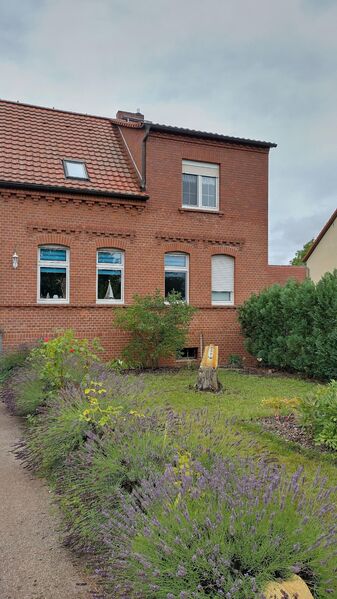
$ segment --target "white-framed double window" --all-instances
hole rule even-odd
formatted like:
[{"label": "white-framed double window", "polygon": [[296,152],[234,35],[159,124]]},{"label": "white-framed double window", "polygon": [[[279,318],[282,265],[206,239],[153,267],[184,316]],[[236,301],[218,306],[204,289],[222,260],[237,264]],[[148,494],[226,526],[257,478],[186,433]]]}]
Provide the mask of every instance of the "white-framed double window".
[{"label": "white-framed double window", "polygon": [[173,253],[166,253],[164,258],[165,280],[165,297],[167,297],[170,293],[175,292],[179,293],[182,300],[188,303],[189,299],[189,257],[187,254],[179,252],[175,252]]},{"label": "white-framed double window", "polygon": [[227,255],[213,255],[212,260],[212,305],[234,305],[234,258]]},{"label": "white-framed double window", "polygon": [[97,271],[96,302],[102,304],[122,304],[124,301],[124,252],[120,250],[110,249],[101,249],[97,251],[96,263]]},{"label": "white-framed double window", "polygon": [[49,246],[42,246],[38,248],[38,287],[37,298],[39,303],[48,303],[52,304],[65,303],[69,303],[69,249],[61,246],[47,245]]},{"label": "white-framed double window", "polygon": [[183,160],[182,165],[182,204],[183,208],[219,211],[219,165],[215,164],[198,162]]}]

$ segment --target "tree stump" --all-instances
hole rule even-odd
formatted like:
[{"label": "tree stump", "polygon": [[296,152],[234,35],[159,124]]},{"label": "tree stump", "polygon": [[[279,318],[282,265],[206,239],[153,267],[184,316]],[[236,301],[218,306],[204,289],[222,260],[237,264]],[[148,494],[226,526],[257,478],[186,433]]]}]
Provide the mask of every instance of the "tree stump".
[{"label": "tree stump", "polygon": [[219,392],[221,389],[221,384],[218,378],[217,369],[218,368],[206,367],[201,366],[199,369],[197,382],[194,388],[199,391],[204,391]]},{"label": "tree stump", "polygon": [[205,391],[218,392],[221,388],[221,384],[218,378],[217,372],[218,360],[218,346],[211,344],[206,346],[204,351],[202,360],[200,365],[197,382],[194,388],[199,391]]}]

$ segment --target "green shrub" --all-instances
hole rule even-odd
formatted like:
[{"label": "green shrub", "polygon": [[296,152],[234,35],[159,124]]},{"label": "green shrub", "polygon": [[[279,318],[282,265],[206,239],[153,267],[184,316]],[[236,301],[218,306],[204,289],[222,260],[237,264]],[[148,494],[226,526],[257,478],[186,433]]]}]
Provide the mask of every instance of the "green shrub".
[{"label": "green shrub", "polygon": [[73,395],[70,399],[66,394],[61,393],[53,404],[48,404],[43,412],[36,417],[29,419],[30,429],[27,435],[26,448],[20,455],[26,454],[26,464],[31,468],[48,477],[55,478],[59,470],[63,468],[67,459],[70,454],[84,444],[91,427],[81,416],[87,404],[80,394],[73,389]]},{"label": "green shrub", "polygon": [[257,295],[253,294],[239,309],[239,319],[247,350],[266,365],[282,369],[300,372],[323,379],[337,378],[337,270],[332,273],[327,273],[316,285],[308,279],[301,283],[290,281],[283,287],[277,284],[266,289]]},{"label": "green shrub", "polygon": [[326,387],[318,387],[315,392],[306,398],[301,400],[299,407],[302,423],[306,426],[311,428],[315,440],[317,444],[325,445],[332,449],[337,450],[337,381],[332,380]]},{"label": "green shrub", "polygon": [[15,406],[15,413],[21,416],[27,416],[35,413],[44,402],[45,398],[45,394],[43,384],[37,372],[28,365],[17,370],[10,379],[9,384],[13,391]]},{"label": "green shrub", "polygon": [[80,383],[92,364],[98,360],[97,354],[101,349],[99,342],[95,340],[91,342],[87,339],[80,339],[76,337],[74,331],[70,330],[60,332],[55,338],[45,338],[38,347],[34,348],[31,353],[29,358],[33,368],[39,372],[46,389],[51,391],[59,389],[63,387],[70,382],[75,382]]},{"label": "green shrub", "polygon": [[12,351],[7,351],[1,354],[0,355],[0,380],[4,380],[9,374],[12,370],[23,365],[26,361],[29,354],[29,349],[26,347],[21,347],[16,350]]},{"label": "green shrub", "polygon": [[234,368],[242,368],[243,366],[243,362],[242,357],[238,354],[230,354],[228,358],[228,365]]},{"label": "green shrub", "polygon": [[157,367],[161,358],[168,358],[176,356],[177,352],[183,348],[185,344],[189,326],[195,309],[181,300],[179,294],[173,292],[165,299],[158,290],[154,295],[140,296],[135,294],[132,306],[115,310],[115,325],[131,334],[131,338],[123,352],[124,357],[129,364],[138,367]]}]

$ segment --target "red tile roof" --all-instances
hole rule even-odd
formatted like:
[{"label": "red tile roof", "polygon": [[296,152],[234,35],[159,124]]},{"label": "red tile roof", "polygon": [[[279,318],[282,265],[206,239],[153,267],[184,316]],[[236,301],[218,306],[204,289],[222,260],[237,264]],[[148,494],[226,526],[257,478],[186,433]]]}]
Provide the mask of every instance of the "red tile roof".
[{"label": "red tile roof", "polygon": [[[95,191],[148,197],[140,190],[140,182],[122,141],[117,126],[112,119],[63,111],[0,100],[0,182],[6,182],[33,185],[40,185],[64,188],[71,190]],[[65,178],[62,159],[76,159],[85,162],[90,180],[73,180]]]}]

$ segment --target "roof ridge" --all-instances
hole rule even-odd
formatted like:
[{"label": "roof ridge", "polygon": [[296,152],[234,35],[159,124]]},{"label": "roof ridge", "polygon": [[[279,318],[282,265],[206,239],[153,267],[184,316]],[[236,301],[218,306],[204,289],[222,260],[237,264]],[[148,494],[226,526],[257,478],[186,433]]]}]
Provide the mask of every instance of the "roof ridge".
[{"label": "roof ridge", "polygon": [[74,111],[45,106],[38,105],[25,102],[9,100],[0,98],[0,104],[6,104],[18,106],[22,106],[41,110],[45,110],[54,113],[71,114],[69,115],[81,116],[103,120],[113,122],[116,120],[114,117],[108,117],[104,116],[78,112]]}]

